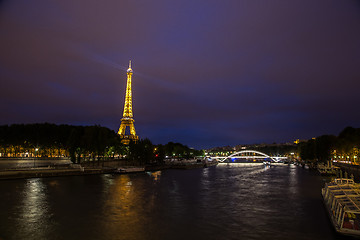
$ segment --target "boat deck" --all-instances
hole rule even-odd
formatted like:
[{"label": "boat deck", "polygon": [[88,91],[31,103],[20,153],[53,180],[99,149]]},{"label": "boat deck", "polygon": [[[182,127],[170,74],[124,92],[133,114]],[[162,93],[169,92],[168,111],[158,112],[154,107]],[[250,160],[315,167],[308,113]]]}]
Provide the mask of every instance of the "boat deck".
[{"label": "boat deck", "polygon": [[328,189],[334,197],[336,197],[339,202],[342,206],[344,206],[345,210],[354,211],[359,211],[360,213],[360,184],[343,184],[345,185],[334,183],[328,183],[327,185]]},{"label": "boat deck", "polygon": [[324,198],[324,202],[327,208],[329,215],[334,226],[337,231],[344,234],[354,236],[360,236],[360,184],[354,183],[353,179],[347,179],[339,178],[341,179],[336,179],[332,182],[326,184],[322,192]]}]

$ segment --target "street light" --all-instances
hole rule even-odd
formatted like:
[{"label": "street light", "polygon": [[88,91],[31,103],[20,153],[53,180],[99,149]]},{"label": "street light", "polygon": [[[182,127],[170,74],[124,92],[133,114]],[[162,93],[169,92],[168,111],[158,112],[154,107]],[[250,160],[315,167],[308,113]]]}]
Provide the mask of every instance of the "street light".
[{"label": "street light", "polygon": [[35,162],[37,155],[37,153],[39,149],[37,148],[36,147],[35,152],[34,165],[35,168]]}]

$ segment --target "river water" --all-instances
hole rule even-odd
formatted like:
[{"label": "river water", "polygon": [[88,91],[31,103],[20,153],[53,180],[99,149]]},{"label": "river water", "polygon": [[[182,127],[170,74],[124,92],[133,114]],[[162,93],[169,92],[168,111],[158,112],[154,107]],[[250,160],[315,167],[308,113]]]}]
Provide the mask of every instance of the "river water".
[{"label": "river water", "polygon": [[265,167],[261,164],[248,164],[220,164],[215,167],[187,170],[168,170],[150,173],[123,175],[102,175],[28,179],[0,181],[1,202],[0,207],[0,240],[21,239],[143,239],[208,239],[317,239],[338,239],[343,238],[334,232],[322,204],[320,191],[326,179],[321,177],[315,172],[292,165],[280,165]]}]

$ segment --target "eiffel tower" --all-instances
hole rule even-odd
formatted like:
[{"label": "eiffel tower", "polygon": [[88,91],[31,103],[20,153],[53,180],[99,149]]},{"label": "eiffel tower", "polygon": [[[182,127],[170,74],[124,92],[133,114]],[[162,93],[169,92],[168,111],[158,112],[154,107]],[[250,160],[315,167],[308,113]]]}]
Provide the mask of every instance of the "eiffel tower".
[{"label": "eiffel tower", "polygon": [[[131,67],[131,59],[129,62],[129,67],[127,71],[127,84],[126,91],[124,108],[123,115],[118,133],[119,134],[121,139],[122,139],[121,142],[125,144],[129,144],[130,141],[134,141],[136,142],[139,138],[136,134],[135,130],[134,123],[132,108],[132,95],[131,84],[133,71]],[[130,134],[126,134],[126,130],[128,126],[130,130]]]}]

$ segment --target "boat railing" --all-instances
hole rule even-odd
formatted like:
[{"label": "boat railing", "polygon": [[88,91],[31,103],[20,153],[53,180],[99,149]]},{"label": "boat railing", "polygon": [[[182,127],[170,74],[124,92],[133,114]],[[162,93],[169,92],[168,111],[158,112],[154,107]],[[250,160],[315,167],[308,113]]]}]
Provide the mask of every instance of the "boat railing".
[{"label": "boat railing", "polygon": [[326,184],[322,191],[324,202],[326,206],[330,216],[333,224],[337,231],[346,234],[356,236],[360,236],[360,184],[355,183],[353,179],[345,178],[337,178],[331,182]]},{"label": "boat railing", "polygon": [[353,184],[355,183],[353,179],[343,178],[337,178],[333,181],[337,184],[342,185],[349,184]]}]

